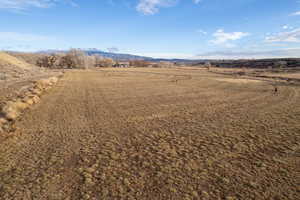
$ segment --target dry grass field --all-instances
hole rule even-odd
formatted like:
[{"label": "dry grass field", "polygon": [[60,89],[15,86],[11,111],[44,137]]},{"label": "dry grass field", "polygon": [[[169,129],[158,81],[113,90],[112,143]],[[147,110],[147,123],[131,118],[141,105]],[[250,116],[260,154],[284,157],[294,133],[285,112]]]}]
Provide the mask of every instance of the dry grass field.
[{"label": "dry grass field", "polygon": [[30,108],[15,123],[15,132],[0,135],[0,199],[76,200],[83,199],[99,200],[106,199],[192,200],[201,199],[223,200],[266,199],[282,200],[287,199],[295,200],[300,198],[300,86],[281,83],[278,94],[274,94],[272,85],[270,81],[237,78],[209,72],[204,69],[188,68],[162,69],[130,68],[128,69],[106,69],[67,72],[57,85],[41,97],[41,102]]}]

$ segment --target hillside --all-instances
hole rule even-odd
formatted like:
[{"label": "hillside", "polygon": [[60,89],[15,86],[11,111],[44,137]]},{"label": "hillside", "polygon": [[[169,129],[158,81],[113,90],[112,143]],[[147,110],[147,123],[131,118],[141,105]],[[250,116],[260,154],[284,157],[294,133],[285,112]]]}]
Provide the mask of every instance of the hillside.
[{"label": "hillside", "polygon": [[4,52],[0,52],[0,107],[6,101],[16,97],[20,91],[32,84],[32,82],[38,80],[42,78],[46,78],[56,73],[55,71],[50,71],[46,69],[42,69],[34,65],[28,63],[21,59],[15,57]]},{"label": "hillside", "polygon": [[35,66],[15,57],[6,53],[2,52],[0,52],[0,81],[6,81],[14,79],[18,79],[24,77],[33,76],[42,73],[41,69]]},{"label": "hillside", "polygon": [[15,57],[3,52],[0,52],[0,65],[2,66],[9,65],[13,65],[19,68],[24,69],[29,69],[33,67],[29,64],[25,62],[20,60]]},{"label": "hillside", "polygon": [[5,52],[8,54],[22,61],[32,65],[36,65],[37,61],[45,56],[44,54],[34,53],[22,52],[18,52],[8,51],[10,52]]}]

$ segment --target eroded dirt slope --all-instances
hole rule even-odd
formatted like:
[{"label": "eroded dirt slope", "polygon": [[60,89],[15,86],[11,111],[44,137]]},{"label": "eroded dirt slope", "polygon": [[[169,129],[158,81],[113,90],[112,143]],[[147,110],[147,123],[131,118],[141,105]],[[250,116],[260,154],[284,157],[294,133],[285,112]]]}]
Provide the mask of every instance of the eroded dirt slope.
[{"label": "eroded dirt slope", "polygon": [[27,63],[15,57],[4,52],[0,52],[0,81],[15,80],[24,77],[28,76],[32,76],[34,73],[38,73],[42,72],[35,66]]},{"label": "eroded dirt slope", "polygon": [[18,130],[3,137],[0,144],[0,199],[173,199],[228,199],[300,199],[300,157],[300,109],[299,86],[280,86],[280,94],[273,94],[271,83],[259,81],[226,81],[227,77],[199,70],[151,69],[119,69],[117,70],[85,71],[70,72],[47,94],[42,97],[42,102],[31,108],[15,124]]},{"label": "eroded dirt slope", "polygon": [[52,76],[56,76],[60,73],[57,71],[51,71],[46,69],[40,68],[32,64],[30,64],[21,59],[19,59],[7,53],[0,51],[0,107],[2,107],[5,102],[9,100],[13,99],[21,92],[25,90],[31,85],[33,81],[35,81]]}]

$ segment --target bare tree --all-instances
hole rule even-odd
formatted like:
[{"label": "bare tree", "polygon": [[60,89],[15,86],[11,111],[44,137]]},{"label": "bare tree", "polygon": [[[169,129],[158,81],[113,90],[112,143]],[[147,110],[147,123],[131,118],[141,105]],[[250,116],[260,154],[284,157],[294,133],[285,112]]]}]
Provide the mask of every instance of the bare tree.
[{"label": "bare tree", "polygon": [[94,54],[93,57],[94,55],[95,62],[94,66],[97,67],[102,67],[101,64],[101,62],[103,58],[104,57],[98,54]]},{"label": "bare tree", "polygon": [[96,60],[95,56],[86,56],[86,68],[88,68],[95,67],[96,61]]},{"label": "bare tree", "polygon": [[54,55],[45,55],[44,57],[40,57],[38,60],[37,58],[36,65],[40,67],[51,68],[58,68],[60,60],[59,55],[58,55],[52,54]]},{"label": "bare tree", "polygon": [[96,66],[96,64],[100,59],[99,55],[95,56],[90,56],[85,54],[85,52],[79,49],[71,49],[71,50],[64,54],[60,54],[46,55],[38,59],[36,63],[38,66],[47,68],[74,69],[85,69]]},{"label": "bare tree", "polygon": [[71,49],[66,55],[66,60],[69,62],[67,63],[72,65],[71,68],[86,69],[89,67],[88,64],[87,60],[87,56],[82,50],[78,49]]},{"label": "bare tree", "polygon": [[59,57],[59,68],[65,68],[74,69],[72,68],[79,69],[86,69],[90,67],[94,66],[94,58],[91,56],[86,55],[85,52],[79,49],[71,49],[70,51],[65,54],[61,54]]},{"label": "bare tree", "polygon": [[95,66],[100,67],[113,67],[116,62],[112,59],[110,58],[104,58],[100,56],[96,56],[95,59]]},{"label": "bare tree", "polygon": [[210,62],[206,62],[205,65],[206,69],[209,71],[210,71],[211,65],[211,63]]}]

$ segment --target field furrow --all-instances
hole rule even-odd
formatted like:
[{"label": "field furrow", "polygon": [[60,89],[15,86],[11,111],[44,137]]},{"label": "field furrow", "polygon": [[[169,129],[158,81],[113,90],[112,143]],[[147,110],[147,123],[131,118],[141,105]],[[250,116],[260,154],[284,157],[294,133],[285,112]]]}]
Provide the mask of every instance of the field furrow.
[{"label": "field furrow", "polygon": [[0,199],[161,199],[279,199],[300,199],[300,194],[300,158],[300,108],[299,87],[295,86],[282,85],[278,94],[274,94],[272,85],[264,81],[231,80],[226,76],[210,73],[204,70],[170,69],[107,69],[105,70],[75,71],[66,73],[56,86],[43,96],[41,102],[25,112],[15,124],[17,130],[0,143]]}]

